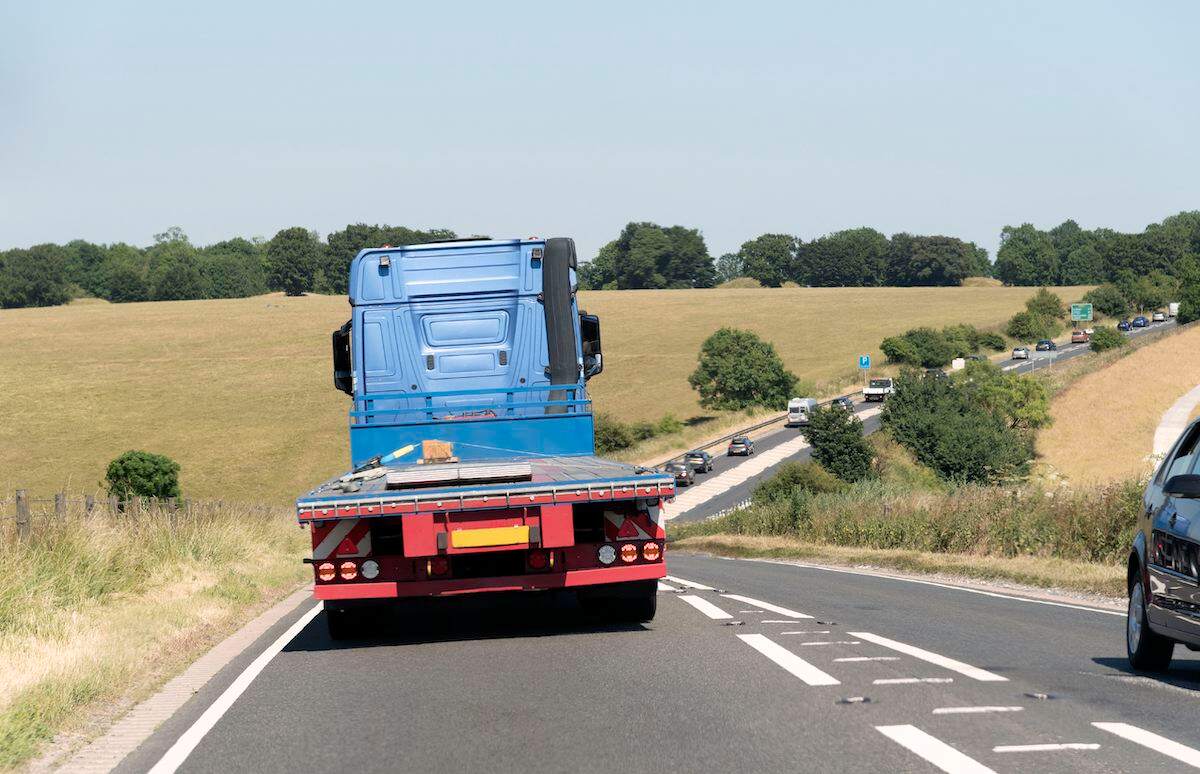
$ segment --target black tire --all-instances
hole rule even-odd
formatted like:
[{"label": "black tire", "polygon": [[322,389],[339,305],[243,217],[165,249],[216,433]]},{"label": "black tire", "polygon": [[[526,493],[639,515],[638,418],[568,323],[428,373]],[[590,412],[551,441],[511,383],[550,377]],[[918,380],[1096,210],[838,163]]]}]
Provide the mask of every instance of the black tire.
[{"label": "black tire", "polygon": [[[574,384],[580,375],[575,352],[575,322],[572,315],[572,289],[570,283],[569,270],[576,267],[576,254],[573,240],[566,238],[551,238],[546,240],[545,254],[542,273],[543,287],[543,303],[548,351],[549,372],[548,376],[552,384]],[[546,414],[566,414],[569,407],[561,404],[545,407]],[[567,398],[565,390],[554,390],[549,393],[550,401],[561,401]]]},{"label": "black tire", "polygon": [[1130,589],[1126,631],[1127,654],[1131,667],[1137,671],[1152,672],[1161,672],[1168,668],[1172,658],[1175,642],[1151,630],[1147,619],[1145,598],[1140,570]]},{"label": "black tire", "polygon": [[630,582],[577,591],[577,597],[582,607],[588,612],[615,622],[644,623],[651,621],[655,617],[657,598],[657,580]]}]

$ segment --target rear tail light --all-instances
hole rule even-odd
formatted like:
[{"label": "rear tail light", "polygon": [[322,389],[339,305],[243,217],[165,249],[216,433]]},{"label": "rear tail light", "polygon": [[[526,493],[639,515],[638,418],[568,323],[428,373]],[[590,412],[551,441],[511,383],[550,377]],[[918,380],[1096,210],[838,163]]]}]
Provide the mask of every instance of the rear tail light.
[{"label": "rear tail light", "polygon": [[527,562],[530,569],[537,570],[542,570],[546,569],[549,563],[549,558],[546,552],[540,551],[530,551],[527,557]]},{"label": "rear tail light", "polygon": [[620,554],[622,561],[626,563],[632,563],[638,558],[638,549],[636,545],[631,543],[626,543],[621,547]]},{"label": "rear tail light", "polygon": [[344,580],[348,581],[353,580],[357,577],[358,573],[357,565],[351,561],[346,561],[341,563],[339,570],[340,577]]},{"label": "rear tail light", "polygon": [[449,571],[449,561],[444,557],[439,556],[427,561],[427,574],[434,576],[446,575]]},{"label": "rear tail light", "polygon": [[601,564],[607,566],[613,564],[616,559],[617,553],[615,547],[610,544],[604,544],[597,550],[597,557]]},{"label": "rear tail light", "polygon": [[317,566],[317,574],[319,579],[325,582],[332,581],[336,575],[336,568],[334,564],[329,562],[325,562]]},{"label": "rear tail light", "polygon": [[378,577],[380,569],[378,563],[373,560],[367,560],[362,563],[360,570],[362,577],[368,580],[371,580]]},{"label": "rear tail light", "polygon": [[649,542],[644,544],[642,550],[642,555],[645,560],[651,562],[657,561],[661,555],[661,550],[659,545],[654,542]]}]

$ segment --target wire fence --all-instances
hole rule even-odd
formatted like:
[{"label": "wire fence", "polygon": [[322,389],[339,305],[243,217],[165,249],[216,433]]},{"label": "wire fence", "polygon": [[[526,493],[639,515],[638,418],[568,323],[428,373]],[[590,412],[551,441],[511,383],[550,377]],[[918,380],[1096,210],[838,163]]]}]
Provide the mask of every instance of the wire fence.
[{"label": "wire fence", "polygon": [[59,492],[49,496],[34,496],[24,489],[18,489],[10,496],[0,497],[0,539],[27,542],[37,536],[83,520],[103,518],[135,522],[163,519],[173,524],[206,519],[233,509],[248,516],[277,516],[282,510],[277,506],[226,502],[222,500],[202,500],[183,498],[157,498],[135,497],[124,500],[104,494],[71,494]]}]

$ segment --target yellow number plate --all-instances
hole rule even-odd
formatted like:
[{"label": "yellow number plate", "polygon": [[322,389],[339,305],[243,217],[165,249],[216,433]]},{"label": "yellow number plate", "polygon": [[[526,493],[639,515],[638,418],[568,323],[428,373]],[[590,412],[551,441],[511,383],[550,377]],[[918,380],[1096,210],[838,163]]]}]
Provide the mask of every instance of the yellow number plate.
[{"label": "yellow number plate", "polygon": [[456,530],[451,532],[451,545],[455,548],[464,548],[509,545],[529,543],[530,528],[526,526],[504,527],[463,530]]}]

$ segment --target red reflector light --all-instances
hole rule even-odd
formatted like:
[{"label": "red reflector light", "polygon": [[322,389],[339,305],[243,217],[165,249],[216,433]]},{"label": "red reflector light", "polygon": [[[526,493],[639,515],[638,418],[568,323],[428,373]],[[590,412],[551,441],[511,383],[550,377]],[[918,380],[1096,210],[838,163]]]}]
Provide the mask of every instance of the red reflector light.
[{"label": "red reflector light", "polygon": [[626,543],[621,547],[620,554],[622,561],[628,563],[634,562],[638,556],[638,549],[636,545],[631,543]]},{"label": "red reflector light", "polygon": [[642,552],[643,558],[647,561],[653,562],[658,560],[661,555],[661,551],[659,545],[653,542],[649,542],[643,545]]},{"label": "red reflector light", "polygon": [[546,568],[548,564],[548,558],[545,552],[539,551],[533,551],[528,554],[527,562],[530,568],[534,570],[541,570]]},{"label": "red reflector light", "polygon": [[439,556],[428,561],[427,570],[430,575],[444,575],[448,573],[449,569],[449,563],[447,559]]},{"label": "red reflector light", "polygon": [[331,581],[335,578],[336,572],[335,564],[329,562],[321,563],[317,568],[317,573],[319,580],[326,582]]},{"label": "red reflector light", "polygon": [[358,569],[356,564],[351,561],[346,561],[341,563],[339,570],[339,573],[342,579],[347,581],[355,579],[357,577]]}]

